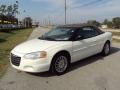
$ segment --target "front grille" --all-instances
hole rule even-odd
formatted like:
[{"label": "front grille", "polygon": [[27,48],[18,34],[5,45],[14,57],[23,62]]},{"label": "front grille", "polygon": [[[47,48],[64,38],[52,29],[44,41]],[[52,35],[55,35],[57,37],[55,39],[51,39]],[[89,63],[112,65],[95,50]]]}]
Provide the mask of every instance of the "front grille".
[{"label": "front grille", "polygon": [[11,63],[16,66],[19,66],[20,65],[21,57],[17,56],[13,54],[11,54]]}]

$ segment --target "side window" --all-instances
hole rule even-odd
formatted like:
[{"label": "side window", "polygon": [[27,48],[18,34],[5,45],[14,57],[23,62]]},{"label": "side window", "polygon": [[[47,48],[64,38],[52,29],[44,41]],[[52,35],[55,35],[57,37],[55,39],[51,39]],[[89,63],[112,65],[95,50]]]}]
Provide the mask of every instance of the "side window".
[{"label": "side window", "polygon": [[97,36],[98,34],[99,36],[99,34],[95,28],[89,27],[82,27],[84,28],[80,28],[82,29],[78,31],[78,34],[82,36],[83,38],[84,36],[84,40],[85,39]]}]

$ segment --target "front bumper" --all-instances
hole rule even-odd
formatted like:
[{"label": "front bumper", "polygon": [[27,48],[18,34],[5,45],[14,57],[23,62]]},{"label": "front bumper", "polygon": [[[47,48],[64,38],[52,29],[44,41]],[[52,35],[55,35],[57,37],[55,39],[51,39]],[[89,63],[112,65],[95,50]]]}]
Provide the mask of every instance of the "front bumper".
[{"label": "front bumper", "polygon": [[11,61],[10,59],[10,62],[12,67],[18,70],[28,72],[35,73],[48,71],[50,67],[50,63],[48,59],[47,58],[43,59],[41,59],[43,58],[34,60],[26,59],[23,58],[24,54],[18,53],[14,51],[11,52],[11,53],[17,56],[21,57],[20,64],[19,66],[14,65]]}]

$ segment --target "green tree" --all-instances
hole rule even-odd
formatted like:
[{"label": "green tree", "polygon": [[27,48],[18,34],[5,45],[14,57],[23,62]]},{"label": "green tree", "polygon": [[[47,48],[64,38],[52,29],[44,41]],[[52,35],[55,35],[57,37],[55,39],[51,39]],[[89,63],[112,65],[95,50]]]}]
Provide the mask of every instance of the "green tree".
[{"label": "green tree", "polygon": [[109,19],[105,19],[103,23],[105,25],[107,25],[109,21],[107,20]]},{"label": "green tree", "polygon": [[2,14],[3,15],[0,15],[1,24],[3,24],[5,19],[7,18]]},{"label": "green tree", "polygon": [[114,28],[120,28],[120,17],[114,17],[116,18],[112,18],[114,19],[112,20]]},{"label": "green tree", "polygon": [[19,10],[18,12],[19,6],[19,2],[17,0],[16,3],[12,5],[7,5],[9,6],[5,5],[1,5],[0,8],[0,14],[4,15],[9,14],[13,16],[16,16],[14,15],[18,14]]},{"label": "green tree", "polygon": [[88,22],[87,20],[87,24],[99,27],[101,25],[98,21],[94,20],[89,20]]},{"label": "green tree", "polygon": [[106,25],[110,28],[114,27],[113,26],[113,25],[112,21],[110,21],[107,19],[105,19],[103,23],[101,24]]},{"label": "green tree", "polygon": [[19,4],[19,2],[17,1],[16,0],[15,4],[11,5],[6,6],[8,5],[1,5],[0,8],[0,20],[2,20],[2,24],[4,24],[4,21],[9,21],[13,23],[17,22],[19,20],[15,20],[18,18],[15,18],[16,14],[18,14],[19,10],[18,12]]},{"label": "green tree", "polygon": [[19,13],[18,8],[19,8],[19,4],[18,6],[19,2],[17,0],[16,2],[13,6],[13,12],[12,13],[14,16]]},{"label": "green tree", "polygon": [[108,20],[107,25],[109,28],[113,28],[113,24],[110,20],[109,22]]},{"label": "green tree", "polygon": [[0,8],[0,13],[1,15],[5,15],[6,13],[6,7],[8,6],[5,5],[1,5]]},{"label": "green tree", "polygon": [[13,6],[11,5],[10,4],[7,8],[7,15],[12,15],[13,10]]}]

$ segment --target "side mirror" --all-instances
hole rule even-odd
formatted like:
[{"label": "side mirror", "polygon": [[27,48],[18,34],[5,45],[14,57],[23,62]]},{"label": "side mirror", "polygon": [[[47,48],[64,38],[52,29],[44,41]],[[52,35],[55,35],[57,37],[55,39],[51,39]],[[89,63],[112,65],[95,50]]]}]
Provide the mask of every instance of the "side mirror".
[{"label": "side mirror", "polygon": [[79,35],[75,37],[75,41],[80,40],[84,39],[83,38],[83,36]]}]

